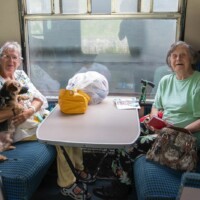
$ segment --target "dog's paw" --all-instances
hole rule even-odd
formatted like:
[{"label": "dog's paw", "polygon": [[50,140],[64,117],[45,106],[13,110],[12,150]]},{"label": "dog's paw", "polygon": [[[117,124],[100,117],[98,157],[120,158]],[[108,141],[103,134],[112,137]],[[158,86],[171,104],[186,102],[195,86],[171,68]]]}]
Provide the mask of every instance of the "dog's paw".
[{"label": "dog's paw", "polygon": [[25,95],[18,95],[17,100],[18,98],[18,102],[22,101],[30,99],[29,98],[29,97]]},{"label": "dog's paw", "polygon": [[4,150],[12,150],[16,148],[17,147],[11,145],[7,147],[8,148]]},{"label": "dog's paw", "polygon": [[8,158],[6,156],[0,155],[0,162],[3,161],[7,160]]},{"label": "dog's paw", "polygon": [[13,133],[11,132],[7,132],[7,131],[5,132],[0,132],[0,152],[6,151],[7,150],[14,149],[15,147],[14,148],[12,147],[13,137]]}]

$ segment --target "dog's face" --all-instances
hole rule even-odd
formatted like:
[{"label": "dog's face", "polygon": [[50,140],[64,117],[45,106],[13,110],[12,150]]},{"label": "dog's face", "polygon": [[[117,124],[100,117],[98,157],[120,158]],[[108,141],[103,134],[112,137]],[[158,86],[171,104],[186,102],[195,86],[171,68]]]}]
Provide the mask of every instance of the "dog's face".
[{"label": "dog's face", "polygon": [[18,94],[19,94],[22,88],[22,87],[19,82],[18,82],[14,80],[9,80],[5,82],[2,87],[0,91],[0,108],[3,108],[13,104],[15,102],[16,102]]},{"label": "dog's face", "polygon": [[9,97],[14,97],[19,94],[22,88],[21,84],[18,82],[14,80],[9,80],[5,82],[0,92],[0,94],[2,97],[11,96]]}]

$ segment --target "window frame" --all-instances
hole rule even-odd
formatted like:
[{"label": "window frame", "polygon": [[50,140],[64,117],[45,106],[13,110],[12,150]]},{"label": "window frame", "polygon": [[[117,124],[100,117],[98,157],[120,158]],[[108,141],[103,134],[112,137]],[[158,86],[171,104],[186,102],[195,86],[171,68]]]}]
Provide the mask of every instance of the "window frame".
[{"label": "window frame", "polygon": [[[87,13],[83,14],[68,14],[60,12],[61,13],[55,13],[55,4],[54,4],[56,0],[50,0],[51,4],[51,13],[47,14],[38,13],[34,14],[28,14],[26,7],[26,0],[21,0],[23,1],[18,1],[19,13],[21,13],[20,18],[21,38],[23,46],[23,51],[22,52],[24,60],[23,61],[23,68],[27,73],[30,77],[30,68],[28,67],[30,62],[29,56],[28,45],[29,47],[28,40],[28,21],[33,21],[33,20],[37,21],[42,20],[53,20],[53,19],[57,20],[61,19],[68,20],[76,19],[77,20],[81,19],[86,20],[99,19],[103,20],[112,19],[165,19],[173,19],[177,20],[176,31],[176,40],[184,40],[185,18],[186,14],[187,0],[178,0],[178,12],[153,12],[153,4],[154,0],[150,0],[150,8],[149,12],[127,13],[115,13],[115,0],[111,0],[111,13],[101,14],[93,14],[91,11],[92,7],[91,4],[92,0],[87,0]],[[138,11],[142,10],[141,9],[141,1],[143,0],[138,0]],[[62,0],[59,0],[60,4],[59,8],[62,12]]]}]

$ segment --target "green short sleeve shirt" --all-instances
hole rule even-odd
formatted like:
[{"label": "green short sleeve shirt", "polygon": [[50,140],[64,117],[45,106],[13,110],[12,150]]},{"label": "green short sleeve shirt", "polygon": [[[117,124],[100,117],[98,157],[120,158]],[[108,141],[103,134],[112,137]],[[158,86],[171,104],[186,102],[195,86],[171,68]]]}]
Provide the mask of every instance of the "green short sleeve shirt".
[{"label": "green short sleeve shirt", "polygon": [[[179,80],[177,79],[175,74],[174,73],[169,75],[164,76],[159,83],[158,87],[157,92],[153,106],[158,109],[162,109],[164,111],[163,114],[163,119],[164,119],[178,127],[184,127],[200,118],[200,72],[196,71],[188,78],[183,80]],[[199,133],[195,133],[195,134],[199,139],[199,143],[200,141],[200,131]]]}]

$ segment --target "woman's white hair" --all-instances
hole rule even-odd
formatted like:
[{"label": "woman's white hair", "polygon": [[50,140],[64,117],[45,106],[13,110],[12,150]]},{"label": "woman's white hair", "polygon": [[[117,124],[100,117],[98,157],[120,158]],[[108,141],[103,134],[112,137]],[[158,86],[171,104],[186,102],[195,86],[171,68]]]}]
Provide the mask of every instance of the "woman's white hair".
[{"label": "woman's white hair", "polygon": [[0,50],[0,56],[2,56],[5,51],[9,50],[13,50],[17,52],[18,52],[20,59],[24,59],[22,57],[21,47],[17,42],[13,41],[9,41],[9,42],[4,43]]}]

